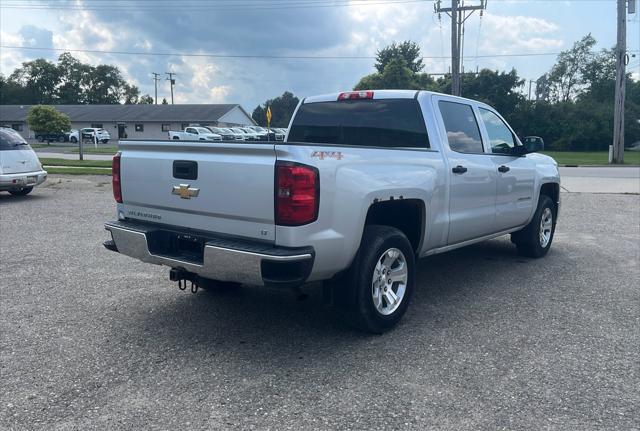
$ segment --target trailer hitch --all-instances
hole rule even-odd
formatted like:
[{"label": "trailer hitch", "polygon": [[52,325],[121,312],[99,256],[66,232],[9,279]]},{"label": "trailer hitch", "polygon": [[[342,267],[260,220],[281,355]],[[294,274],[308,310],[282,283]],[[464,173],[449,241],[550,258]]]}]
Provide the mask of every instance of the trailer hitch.
[{"label": "trailer hitch", "polygon": [[191,287],[190,289],[193,294],[197,293],[200,283],[200,279],[199,275],[188,271],[182,268],[171,268],[169,275],[169,280],[178,282],[178,288],[181,290],[185,290],[187,287],[187,281],[191,282]]}]

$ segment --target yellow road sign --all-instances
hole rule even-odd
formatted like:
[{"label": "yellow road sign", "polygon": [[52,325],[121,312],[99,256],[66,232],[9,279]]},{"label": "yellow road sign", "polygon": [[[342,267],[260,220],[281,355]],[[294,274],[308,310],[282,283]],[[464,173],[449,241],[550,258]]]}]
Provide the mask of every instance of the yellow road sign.
[{"label": "yellow road sign", "polygon": [[272,115],[271,110],[269,105],[266,112],[267,124],[268,122],[268,127],[270,126],[270,122],[271,122]]}]

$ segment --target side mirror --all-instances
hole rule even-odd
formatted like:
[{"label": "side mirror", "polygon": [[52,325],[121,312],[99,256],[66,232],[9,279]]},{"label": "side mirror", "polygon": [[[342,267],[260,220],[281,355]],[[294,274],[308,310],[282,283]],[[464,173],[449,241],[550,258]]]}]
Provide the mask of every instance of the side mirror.
[{"label": "side mirror", "polygon": [[531,153],[527,147],[523,145],[519,145],[511,148],[510,154],[516,157],[521,157],[529,153]]},{"label": "side mirror", "polygon": [[542,138],[535,136],[528,136],[523,139],[523,143],[526,148],[527,148],[528,152],[537,152],[544,151],[544,142]]}]

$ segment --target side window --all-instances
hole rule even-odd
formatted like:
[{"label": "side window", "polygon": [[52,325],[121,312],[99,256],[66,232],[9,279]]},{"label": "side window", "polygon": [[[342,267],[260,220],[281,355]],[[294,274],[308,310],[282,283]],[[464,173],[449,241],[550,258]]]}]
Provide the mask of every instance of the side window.
[{"label": "side window", "polygon": [[196,130],[193,128],[187,128],[186,131],[187,133],[196,134],[197,134]]},{"label": "side window", "polygon": [[454,151],[464,153],[483,153],[484,150],[477,122],[472,107],[469,105],[460,103],[445,101],[439,101],[439,107],[444,123],[450,148]]},{"label": "side window", "polygon": [[512,148],[516,145],[516,141],[511,131],[501,119],[494,113],[486,109],[480,108],[481,117],[486,127],[489,138],[492,153],[499,154],[509,154]]}]

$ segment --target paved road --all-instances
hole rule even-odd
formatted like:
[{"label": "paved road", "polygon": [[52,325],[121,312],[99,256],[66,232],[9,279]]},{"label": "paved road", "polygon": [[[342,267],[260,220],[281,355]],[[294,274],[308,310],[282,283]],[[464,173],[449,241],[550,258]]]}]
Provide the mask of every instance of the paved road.
[{"label": "paved road", "polygon": [[0,262],[0,357],[1,361],[0,428],[24,430],[159,429],[422,429],[462,430],[495,429],[627,430],[640,428],[640,374],[638,366],[640,335],[640,207],[638,196],[565,194],[556,240],[549,255],[541,261],[518,257],[508,239],[500,239],[424,260],[418,271],[418,288],[408,313],[398,329],[381,336],[366,336],[349,329],[321,304],[318,289],[310,288],[310,300],[299,301],[289,293],[244,287],[231,293],[183,293],[168,281],[165,268],[142,264],[103,249],[99,243],[107,237],[101,222],[114,216],[109,180],[102,177],[63,178],[52,175],[45,187],[22,199],[0,193]]},{"label": "paved road", "polygon": [[640,167],[576,167],[572,168],[568,167],[561,167],[560,171],[562,179],[562,186],[565,191],[573,192],[592,193],[617,193],[640,194]]}]

